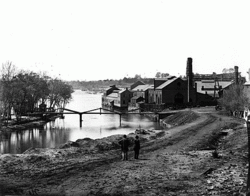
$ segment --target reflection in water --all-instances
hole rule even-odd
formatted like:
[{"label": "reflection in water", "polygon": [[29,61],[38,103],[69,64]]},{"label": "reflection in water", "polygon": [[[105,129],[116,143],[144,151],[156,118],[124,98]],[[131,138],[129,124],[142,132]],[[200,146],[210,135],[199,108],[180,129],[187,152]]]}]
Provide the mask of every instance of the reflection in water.
[{"label": "reflection in water", "polygon": [[[86,138],[86,137],[94,139],[105,137],[116,134],[127,134],[135,131],[136,128],[141,127],[145,129],[160,129],[159,124],[151,121],[147,118],[136,114],[122,115],[122,123],[120,127],[120,119],[119,115],[113,114],[104,115],[96,114],[86,114],[82,116],[83,121],[81,129],[79,126],[79,115],[68,114],[70,115],[65,115],[65,119],[57,119],[39,128],[29,129],[22,131],[9,132],[0,134],[0,153],[12,153],[14,154],[23,152],[30,148],[54,148],[68,141],[74,141],[81,138]],[[66,107],[81,112],[101,107],[101,94],[88,94],[82,91],[77,91],[73,93],[73,101]]]},{"label": "reflection in water", "polygon": [[8,137],[2,138],[0,138],[0,152],[3,153],[21,153],[28,149],[33,147],[46,148],[52,148],[60,144],[64,143],[67,138],[69,138],[68,131],[63,131],[60,129],[29,129],[31,130],[22,131],[18,131],[10,133],[8,133]]}]

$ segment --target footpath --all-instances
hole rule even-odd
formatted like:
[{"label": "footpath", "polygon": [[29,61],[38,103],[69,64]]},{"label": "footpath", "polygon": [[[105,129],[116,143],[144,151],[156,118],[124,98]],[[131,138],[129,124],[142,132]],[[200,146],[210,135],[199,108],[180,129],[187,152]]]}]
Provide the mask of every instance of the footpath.
[{"label": "footpath", "polygon": [[[142,149],[138,161],[133,158],[132,146],[128,161],[121,161],[120,150],[117,144],[122,135],[113,136],[99,140],[83,139],[68,143],[57,149],[32,149],[21,155],[0,155],[0,195],[50,195],[75,196],[101,195],[105,196],[158,195],[180,196],[189,195],[195,196],[218,195],[222,196],[235,195],[243,195],[246,186],[247,164],[247,135],[243,120],[238,119],[220,114],[212,108],[200,108],[175,114],[165,119],[165,123],[171,125],[172,128],[160,131],[152,130],[140,135]],[[136,134],[129,134],[128,138],[133,139]]]}]

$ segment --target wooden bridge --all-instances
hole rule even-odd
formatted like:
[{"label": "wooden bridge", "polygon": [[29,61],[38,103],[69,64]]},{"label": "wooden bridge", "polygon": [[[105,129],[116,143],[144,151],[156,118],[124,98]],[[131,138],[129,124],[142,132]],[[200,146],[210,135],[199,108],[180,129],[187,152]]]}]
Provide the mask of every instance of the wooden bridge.
[{"label": "wooden bridge", "polygon": [[29,113],[32,114],[52,114],[56,115],[73,114],[78,114],[79,116],[80,127],[82,127],[82,115],[87,114],[100,114],[98,115],[105,114],[116,114],[120,116],[120,127],[121,125],[121,119],[122,115],[135,114],[141,114],[139,115],[148,114],[158,114],[158,119],[159,117],[169,115],[175,112],[171,111],[172,112],[141,112],[139,108],[137,109],[126,111],[116,111],[103,108],[98,108],[86,111],[81,112],[65,108],[59,108],[58,107],[57,112],[53,112],[49,111],[43,112]]}]

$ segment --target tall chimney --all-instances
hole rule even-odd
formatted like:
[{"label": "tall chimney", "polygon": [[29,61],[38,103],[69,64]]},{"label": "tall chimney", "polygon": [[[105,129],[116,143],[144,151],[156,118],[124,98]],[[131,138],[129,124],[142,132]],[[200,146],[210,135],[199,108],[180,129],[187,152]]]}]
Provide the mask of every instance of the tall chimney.
[{"label": "tall chimney", "polygon": [[239,80],[238,75],[239,77],[238,70],[238,66],[236,66],[234,67],[235,71],[235,84],[239,84]]},{"label": "tall chimney", "polygon": [[187,60],[186,74],[187,80],[187,84],[188,82],[187,87],[187,101],[189,104],[190,98],[190,87],[194,86],[193,85],[193,80],[192,65],[192,58],[189,57]]},{"label": "tall chimney", "polygon": [[186,75],[188,80],[189,80],[189,85],[192,86],[193,86],[193,79],[192,64],[192,58],[188,58],[187,61]]}]

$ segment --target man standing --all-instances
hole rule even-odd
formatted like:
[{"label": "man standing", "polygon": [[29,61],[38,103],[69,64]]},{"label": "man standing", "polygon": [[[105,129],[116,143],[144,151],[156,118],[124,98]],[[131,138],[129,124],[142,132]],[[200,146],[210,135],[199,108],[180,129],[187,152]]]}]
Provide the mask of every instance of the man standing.
[{"label": "man standing", "polygon": [[140,147],[140,143],[139,138],[140,137],[136,136],[134,142],[134,158],[137,159],[138,159]]},{"label": "man standing", "polygon": [[119,142],[120,146],[121,145],[122,156],[122,160],[128,160],[128,153],[129,141],[126,135],[124,135],[122,140],[120,141]]}]

